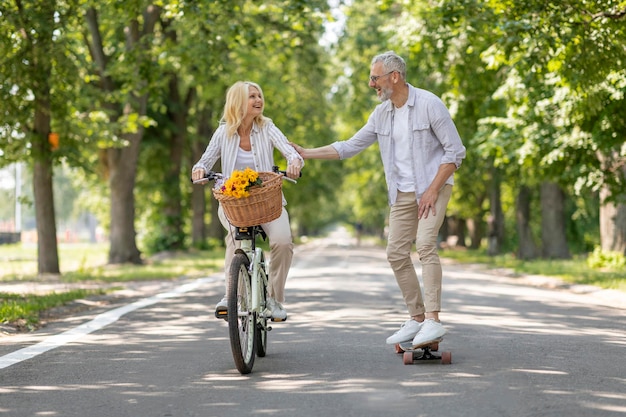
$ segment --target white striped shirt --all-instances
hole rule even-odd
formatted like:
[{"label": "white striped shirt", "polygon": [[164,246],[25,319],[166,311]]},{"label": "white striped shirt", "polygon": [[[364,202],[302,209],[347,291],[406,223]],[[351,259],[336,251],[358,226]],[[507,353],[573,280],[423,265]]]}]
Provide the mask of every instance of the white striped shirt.
[{"label": "white striped shirt", "polygon": [[[297,158],[304,167],[304,160],[289,143],[286,137],[275,125],[271,119],[266,118],[263,127],[259,127],[255,121],[250,134],[251,149],[254,163],[253,169],[258,172],[271,172],[274,165],[274,148],[278,149],[285,158],[289,164]],[[204,153],[198,162],[192,167],[192,172],[197,169],[211,170],[220,157],[222,164],[222,172],[226,178],[230,176],[234,170],[240,143],[240,136],[236,133],[231,137],[227,137],[226,124],[222,121],[214,133]]]}]

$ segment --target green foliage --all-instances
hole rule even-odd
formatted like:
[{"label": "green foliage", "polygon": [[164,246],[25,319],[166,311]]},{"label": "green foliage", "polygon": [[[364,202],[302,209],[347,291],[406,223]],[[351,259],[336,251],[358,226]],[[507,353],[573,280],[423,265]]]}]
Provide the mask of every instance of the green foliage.
[{"label": "green foliage", "polygon": [[[568,238],[577,251],[588,251],[598,243],[598,189],[609,187],[612,201],[623,199],[626,122],[626,94],[624,1],[584,2],[569,0],[559,3],[459,0],[441,2],[358,0],[339,3],[347,22],[337,45],[320,46],[325,21],[332,20],[327,0],[247,0],[198,2],[170,1],[39,1],[1,3],[0,10],[0,167],[15,160],[32,164],[37,136],[32,134],[35,86],[49,82],[51,128],[60,134],[60,147],[48,156],[57,164],[55,186],[57,212],[66,220],[87,209],[96,215],[106,230],[109,224],[108,159],[129,145],[124,133],[146,128],[136,173],[136,221],[140,242],[149,253],[188,247],[191,207],[188,173],[197,156],[190,151],[199,142],[205,146],[220,117],[226,88],[239,79],[256,81],[265,89],[266,113],[291,141],[312,148],[350,137],[362,126],[378,101],[366,82],[372,56],[393,48],[408,60],[408,82],[439,94],[450,110],[469,153],[458,174],[448,214],[474,221],[483,229],[491,207],[488,199],[500,175],[509,249],[516,245],[515,198],[520,185],[534,189],[545,180],[559,183],[568,192]],[[291,220],[300,233],[314,234],[335,221],[361,222],[370,230],[383,230],[387,209],[386,188],[376,147],[346,161],[308,161],[298,185],[284,185]],[[143,34],[137,48],[127,49],[125,29],[142,29],[146,7],[155,6],[159,15],[153,32]],[[92,47],[95,33],[86,17],[95,12],[107,62],[103,68]],[[145,115],[136,109],[124,115],[123,106],[144,93],[150,94]],[[43,53],[51,68],[42,72],[34,64]],[[538,214],[531,225],[538,236]],[[276,162],[284,168],[285,161],[277,154]]]},{"label": "green foliage", "polygon": [[622,253],[611,251],[603,251],[600,247],[596,247],[587,259],[587,263],[591,268],[602,269],[608,269],[617,271],[626,269],[626,256]]}]

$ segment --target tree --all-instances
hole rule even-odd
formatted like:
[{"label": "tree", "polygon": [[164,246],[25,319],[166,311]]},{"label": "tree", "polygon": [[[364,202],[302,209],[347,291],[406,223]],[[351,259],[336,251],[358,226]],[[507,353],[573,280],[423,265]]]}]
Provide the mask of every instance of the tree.
[{"label": "tree", "polygon": [[1,153],[5,162],[28,161],[33,171],[33,186],[38,240],[38,273],[43,274],[59,274],[59,268],[53,186],[53,166],[59,156],[55,154],[59,136],[64,140],[68,137],[52,130],[53,124],[60,128],[69,114],[68,99],[73,84],[67,75],[75,71],[65,52],[71,36],[75,2],[37,1],[24,2],[16,0],[11,2],[3,2],[0,6],[0,55],[2,59],[1,71],[3,75],[0,86],[0,110],[3,115],[3,125],[0,129],[3,145]]},{"label": "tree", "polygon": [[[93,63],[92,70],[101,90],[100,109],[107,112],[111,123],[117,126],[119,130],[108,147],[103,151],[110,188],[110,238],[109,263],[141,263],[140,253],[136,243],[134,190],[140,147],[146,125],[147,108],[151,77],[155,75],[151,68],[153,61],[151,47],[151,42],[162,9],[152,4],[129,3],[113,5],[107,3],[99,10],[92,6],[87,8],[85,16],[91,36],[87,40]],[[130,16],[124,25],[117,18],[121,16]],[[101,11],[105,12],[103,18]]]},{"label": "tree", "polygon": [[[607,197],[601,204],[616,202],[618,208],[623,205],[626,161],[623,147],[624,121],[614,116],[624,112],[624,88],[626,84],[626,72],[623,67],[626,51],[623,47],[626,36],[622,24],[626,16],[626,6],[623,2],[583,3],[573,1],[557,4],[517,3],[503,7],[505,19],[502,23],[515,22],[505,25],[501,23],[502,35],[494,58],[507,57],[507,65],[516,68],[518,74],[524,74],[523,82],[518,86],[530,96],[523,117],[532,129],[525,129],[536,148],[527,154],[541,170],[540,175],[550,181],[555,181],[576,193],[604,190],[603,195]],[[604,249],[611,250],[625,250],[622,239],[614,237],[626,235],[625,222],[609,220],[603,215],[601,233],[612,237],[601,239]]]}]

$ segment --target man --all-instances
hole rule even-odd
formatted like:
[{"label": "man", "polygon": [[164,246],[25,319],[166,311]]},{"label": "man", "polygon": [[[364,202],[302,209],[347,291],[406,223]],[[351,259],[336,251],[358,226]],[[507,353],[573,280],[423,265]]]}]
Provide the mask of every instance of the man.
[{"label": "man", "polygon": [[[459,168],[466,152],[456,128],[446,107],[437,96],[427,91],[416,88],[406,82],[406,65],[403,59],[391,50],[372,58],[369,86],[374,89],[382,103],[375,108],[364,127],[348,140],[317,148],[306,149],[298,145],[292,144],[304,159],[344,159],[352,157],[378,141],[387,183],[390,208],[387,257],[403,295],[410,317],[399,330],[387,339],[388,345],[412,340],[413,346],[418,347],[443,337],[446,332],[439,319],[441,303],[442,271],[437,249],[437,236],[444,219],[452,189],[454,172]],[[424,289],[423,296],[415,269],[411,259],[411,248],[414,240],[422,266]]]}]

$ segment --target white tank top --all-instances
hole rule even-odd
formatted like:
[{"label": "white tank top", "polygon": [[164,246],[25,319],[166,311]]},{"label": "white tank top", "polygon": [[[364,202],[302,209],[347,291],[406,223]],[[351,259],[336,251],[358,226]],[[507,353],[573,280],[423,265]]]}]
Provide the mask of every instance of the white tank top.
[{"label": "white tank top", "polygon": [[253,155],[252,151],[247,151],[240,148],[239,147],[235,164],[235,169],[243,171],[244,169],[248,167],[255,170]]}]

